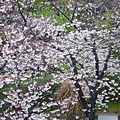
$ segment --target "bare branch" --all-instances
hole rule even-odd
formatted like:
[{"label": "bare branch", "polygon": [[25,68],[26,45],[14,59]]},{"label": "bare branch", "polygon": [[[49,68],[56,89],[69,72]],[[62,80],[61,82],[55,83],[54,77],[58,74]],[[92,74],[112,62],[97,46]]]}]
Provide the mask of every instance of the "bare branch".
[{"label": "bare branch", "polygon": [[71,19],[67,16],[58,8],[52,3],[51,5],[59,12],[67,19],[68,19],[69,22],[72,23]]}]

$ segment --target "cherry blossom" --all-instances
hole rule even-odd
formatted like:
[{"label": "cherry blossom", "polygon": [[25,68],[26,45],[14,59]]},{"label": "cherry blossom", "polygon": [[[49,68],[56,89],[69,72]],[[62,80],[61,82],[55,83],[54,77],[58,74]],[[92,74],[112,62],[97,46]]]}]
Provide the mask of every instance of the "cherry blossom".
[{"label": "cherry blossom", "polygon": [[[83,107],[82,109],[86,116],[90,120],[94,120],[95,116],[96,106],[100,106],[105,107],[107,102],[111,99],[119,100],[119,95],[120,89],[119,85],[120,63],[119,53],[120,49],[119,29],[120,29],[118,17],[118,14],[112,14],[110,19],[115,21],[112,30],[107,27],[104,23],[101,30],[94,22],[95,18],[100,19],[101,15],[96,9],[100,7],[94,3],[79,4],[76,2],[75,9],[71,3],[66,7],[70,7],[70,14],[72,10],[74,14],[71,14],[71,19],[66,16],[57,6],[50,2],[46,3],[46,4],[50,5],[66,18],[68,22],[61,25],[57,25],[55,20],[54,23],[51,17],[44,18],[43,15],[39,18],[32,17],[32,12],[28,11],[26,14],[27,9],[31,9],[33,8],[36,0],[25,1],[13,0],[9,1],[7,0],[1,2],[2,4],[0,10],[2,17],[2,25],[0,22],[0,26],[2,30],[2,36],[0,39],[0,88],[4,90],[6,85],[11,86],[9,90],[2,91],[5,99],[0,98],[0,109],[3,110],[0,114],[0,119],[6,119],[19,120],[23,119],[28,120],[36,119],[47,120],[50,116],[52,120],[53,119],[58,119],[64,114],[69,112],[68,108],[67,108],[69,104],[75,105],[80,99]],[[69,82],[71,86],[74,86],[75,96],[73,97],[69,97],[61,101],[56,99],[56,96],[59,94],[56,90],[61,83],[65,81]],[[50,82],[47,81],[45,84],[37,84],[41,81],[45,79],[47,75],[51,75]],[[81,19],[78,17],[84,13],[86,20]],[[68,32],[66,29],[68,27],[74,27],[74,29]],[[57,115],[55,118],[51,116]],[[108,17],[105,19],[109,21]],[[94,11],[96,14],[94,17]],[[7,106],[5,109],[5,104]]]}]

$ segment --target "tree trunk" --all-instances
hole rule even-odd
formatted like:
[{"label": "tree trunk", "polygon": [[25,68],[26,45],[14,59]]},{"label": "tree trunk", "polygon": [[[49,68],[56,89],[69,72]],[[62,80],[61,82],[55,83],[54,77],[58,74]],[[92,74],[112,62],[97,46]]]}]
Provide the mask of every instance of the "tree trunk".
[{"label": "tree trunk", "polygon": [[90,111],[88,118],[90,120],[95,120],[95,111],[91,110],[93,111]]},{"label": "tree trunk", "polygon": [[95,111],[96,99],[96,95],[95,94],[96,90],[92,89],[95,91],[91,92],[91,108],[90,106],[88,113],[89,111],[88,116],[89,120],[95,120]]}]

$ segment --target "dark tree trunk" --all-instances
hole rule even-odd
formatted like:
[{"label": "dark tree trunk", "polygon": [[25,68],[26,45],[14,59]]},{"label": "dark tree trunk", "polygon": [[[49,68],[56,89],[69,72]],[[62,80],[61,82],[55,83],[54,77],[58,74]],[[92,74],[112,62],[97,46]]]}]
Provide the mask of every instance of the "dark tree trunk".
[{"label": "dark tree trunk", "polygon": [[89,92],[91,93],[91,103],[90,101],[91,106],[88,108],[87,112],[87,116],[86,117],[90,120],[95,120],[95,116],[96,108],[95,110],[96,104],[97,93],[95,92],[97,92],[93,86],[92,89],[94,91]]},{"label": "dark tree trunk", "polygon": [[91,110],[93,111],[90,111],[88,118],[90,120],[95,120],[95,111]]}]

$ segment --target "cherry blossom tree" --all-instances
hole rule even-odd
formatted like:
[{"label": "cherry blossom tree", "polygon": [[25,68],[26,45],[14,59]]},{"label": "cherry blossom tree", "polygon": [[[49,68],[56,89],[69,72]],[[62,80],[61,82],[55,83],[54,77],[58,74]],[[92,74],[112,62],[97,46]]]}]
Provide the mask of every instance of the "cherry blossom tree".
[{"label": "cherry blossom tree", "polygon": [[[119,99],[120,91],[119,83],[120,67],[120,59],[119,55],[120,43],[119,34],[120,24],[118,11],[116,5],[116,9],[111,16],[107,16],[103,15],[101,7],[102,6],[106,7],[105,11],[107,11],[107,7],[104,5],[104,1],[99,7],[95,2],[89,2],[85,4],[81,2],[77,1],[73,4],[69,3],[67,7],[70,9],[71,16],[67,16],[61,9],[52,2],[46,2],[45,4],[51,5],[53,9],[64,16],[68,21],[68,22],[61,25],[57,25],[56,21],[51,20],[51,17],[46,18],[46,19],[42,16],[39,18],[32,17],[34,9],[34,5],[36,1],[32,0],[28,1],[21,1],[15,0],[7,1],[8,0],[0,2],[2,3],[0,13],[2,15],[0,27],[1,31],[0,47],[1,51],[0,56],[0,87],[3,91],[4,99],[0,97],[0,106],[1,110],[0,117],[2,119],[13,119],[11,120],[23,119],[27,120],[28,119],[48,119],[53,114],[60,116],[69,110],[65,109],[70,102],[74,104],[80,100],[83,106],[83,110],[86,116],[90,120],[95,120],[96,105],[100,105],[105,106],[107,101],[108,103],[110,99]],[[67,80],[70,84],[75,86],[76,98],[68,98],[62,102],[57,100],[55,95],[57,86]],[[45,84],[38,84],[38,81],[41,81],[45,79],[47,75],[51,75],[50,82],[46,82]],[[7,84],[7,86],[11,85],[9,91],[3,89]],[[104,21],[104,19],[108,21],[108,26]],[[109,23],[113,22],[112,26],[109,27]],[[74,28],[72,30],[68,29],[72,27]],[[117,76],[117,79],[114,79],[114,76]],[[101,19],[102,23],[98,20]],[[25,90],[23,88],[27,86]]]}]

